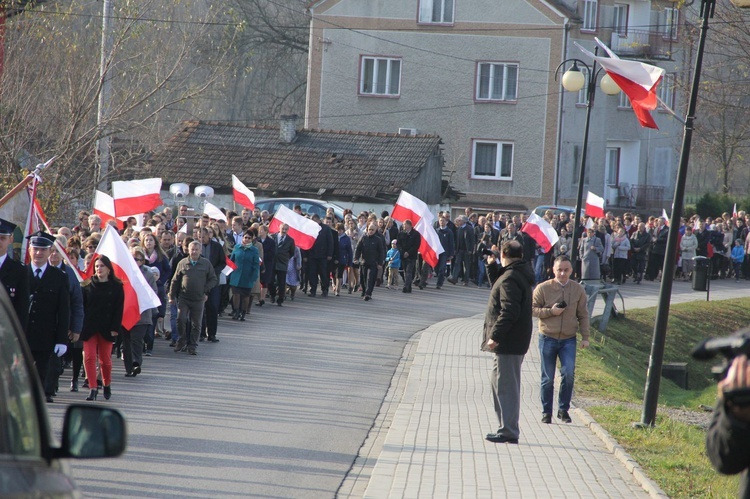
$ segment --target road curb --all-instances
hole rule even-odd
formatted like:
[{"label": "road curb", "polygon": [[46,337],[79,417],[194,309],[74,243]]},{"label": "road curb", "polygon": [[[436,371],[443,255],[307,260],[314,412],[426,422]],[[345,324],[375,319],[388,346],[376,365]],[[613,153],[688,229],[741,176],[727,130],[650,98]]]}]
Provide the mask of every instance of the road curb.
[{"label": "road curb", "polygon": [[669,497],[654,481],[650,479],[633,457],[629,455],[623,447],[598,423],[593,418],[588,412],[583,409],[575,407],[571,411],[574,416],[582,422],[586,426],[603,442],[608,451],[616,457],[633,476],[637,483],[654,499],[668,499]]}]

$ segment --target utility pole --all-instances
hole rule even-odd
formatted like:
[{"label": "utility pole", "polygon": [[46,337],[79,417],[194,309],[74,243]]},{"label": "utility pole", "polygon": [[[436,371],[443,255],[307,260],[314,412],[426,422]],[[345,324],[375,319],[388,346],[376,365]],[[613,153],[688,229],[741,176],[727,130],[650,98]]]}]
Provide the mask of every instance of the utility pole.
[{"label": "utility pole", "polygon": [[113,9],[112,0],[104,0],[103,5],[102,28],[102,36],[100,60],[100,76],[101,88],[98,101],[98,129],[99,137],[97,141],[97,154],[98,170],[97,175],[98,189],[104,192],[108,191],[106,178],[109,172],[110,146],[110,138],[107,134],[107,124],[110,116],[111,86],[111,77],[108,66],[112,59],[113,39],[110,26]]}]

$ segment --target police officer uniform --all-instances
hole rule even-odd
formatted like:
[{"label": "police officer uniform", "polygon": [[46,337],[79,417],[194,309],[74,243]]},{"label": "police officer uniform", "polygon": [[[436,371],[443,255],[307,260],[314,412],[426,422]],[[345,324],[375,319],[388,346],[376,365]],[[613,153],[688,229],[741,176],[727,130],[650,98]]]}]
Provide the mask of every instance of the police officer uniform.
[{"label": "police officer uniform", "polygon": [[[4,255],[0,255],[0,280],[11,300],[21,327],[25,330],[27,325],[29,305],[29,285],[27,271],[21,263],[13,259],[12,248],[9,243],[9,249]],[[10,243],[12,244],[13,233],[16,226],[10,222],[0,219],[0,236],[7,237],[11,239]]]}]

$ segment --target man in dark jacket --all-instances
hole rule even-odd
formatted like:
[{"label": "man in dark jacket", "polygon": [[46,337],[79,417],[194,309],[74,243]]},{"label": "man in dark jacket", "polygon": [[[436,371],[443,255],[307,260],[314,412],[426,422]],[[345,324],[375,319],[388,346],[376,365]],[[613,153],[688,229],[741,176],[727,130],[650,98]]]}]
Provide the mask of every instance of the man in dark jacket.
[{"label": "man in dark jacket", "polygon": [[664,219],[660,217],[657,220],[652,239],[652,244],[649,252],[646,273],[646,280],[651,281],[655,280],[663,266],[669,229]]},{"label": "man in dark jacket", "polygon": [[[220,243],[211,238],[211,232],[204,227],[201,231],[202,256],[208,260],[213,268],[216,276],[219,276],[226,265],[226,256]],[[205,306],[205,315],[206,331],[209,342],[219,342],[216,336],[218,325],[218,319],[221,291],[219,286],[215,286],[210,290]]]},{"label": "man in dark jacket", "polygon": [[357,245],[354,257],[355,261],[359,261],[362,274],[361,279],[363,286],[362,296],[365,301],[370,301],[372,298],[372,294],[377,276],[385,259],[385,255],[382,242],[380,238],[377,234],[377,228],[375,224],[370,224],[367,229],[367,234],[361,237]]},{"label": "man in dark jacket", "polygon": [[468,223],[467,217],[463,216],[459,216],[456,220],[458,229],[456,234],[455,257],[454,265],[451,278],[447,280],[453,284],[457,284],[460,270],[463,268],[463,280],[464,286],[468,286],[470,275],[471,262],[476,243],[473,229]]},{"label": "man in dark jacket", "polygon": [[[328,283],[324,281],[328,278],[328,262],[333,258],[333,240],[331,232],[324,226],[322,226],[314,244],[307,253],[306,257],[307,263],[307,276],[310,286],[308,296],[312,297],[316,296],[318,284],[320,279],[321,292],[323,297],[327,296],[328,290]],[[320,225],[320,217],[317,215],[313,215],[312,220]]]},{"label": "man in dark jacket", "polygon": [[640,284],[643,277],[646,264],[647,252],[651,243],[651,237],[646,230],[646,226],[644,223],[640,223],[636,231],[630,238],[632,257],[632,265],[634,281],[636,284]]},{"label": "man in dark jacket", "polygon": [[[484,324],[484,339],[481,349],[495,354],[492,381],[493,402],[500,426],[497,431],[486,435],[488,441],[500,443],[518,443],[519,429],[521,366],[530,344],[532,329],[532,286],[534,282],[534,275],[528,264],[523,261],[523,246],[515,240],[502,245],[500,258],[502,267],[490,293]],[[492,257],[490,265],[497,266]]]},{"label": "man in dark jacket", "polygon": [[437,274],[437,282],[436,289],[441,289],[446,277],[446,269],[447,263],[453,256],[455,252],[455,248],[454,243],[455,239],[454,232],[449,228],[448,224],[449,220],[444,216],[440,216],[438,223],[438,228],[437,233],[441,244],[445,252],[438,256],[438,265],[436,270]]},{"label": "man in dark jacket", "polygon": [[419,249],[421,242],[421,235],[415,230],[413,230],[412,221],[407,219],[403,223],[402,229],[397,239],[397,246],[401,255],[402,268],[404,273],[404,286],[402,291],[405,293],[411,293],[412,289],[412,285],[414,278],[415,266]]},{"label": "man in dark jacket", "polygon": [[289,226],[286,224],[282,224],[280,231],[276,236],[276,250],[274,266],[274,276],[270,286],[270,293],[272,301],[275,300],[278,306],[282,306],[285,298],[286,284],[286,279],[289,261],[295,252],[295,243],[293,238],[288,235]]},{"label": "man in dark jacket", "polygon": [[13,253],[12,249],[13,235],[16,225],[0,218],[0,282],[4,287],[10,298],[22,329],[26,330],[29,308],[29,286],[27,270],[21,263],[13,259]]}]

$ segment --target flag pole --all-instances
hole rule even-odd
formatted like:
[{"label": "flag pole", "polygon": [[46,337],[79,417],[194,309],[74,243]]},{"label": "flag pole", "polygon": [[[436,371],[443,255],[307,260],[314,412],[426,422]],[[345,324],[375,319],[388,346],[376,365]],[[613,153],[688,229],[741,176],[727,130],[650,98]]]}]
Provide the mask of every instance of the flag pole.
[{"label": "flag pole", "polygon": [[655,321],[641,420],[636,426],[641,427],[653,427],[655,422],[665,345],[671,296],[676,259],[680,219],[682,215],[690,152],[702,63],[709,18],[714,16],[715,0],[702,0],[700,10],[702,21],[688,108],[685,121],[682,147],[675,188],[669,229],[656,317]]}]

